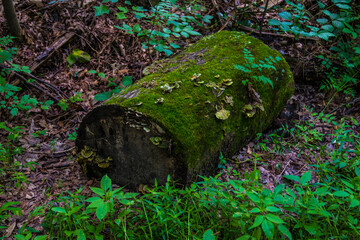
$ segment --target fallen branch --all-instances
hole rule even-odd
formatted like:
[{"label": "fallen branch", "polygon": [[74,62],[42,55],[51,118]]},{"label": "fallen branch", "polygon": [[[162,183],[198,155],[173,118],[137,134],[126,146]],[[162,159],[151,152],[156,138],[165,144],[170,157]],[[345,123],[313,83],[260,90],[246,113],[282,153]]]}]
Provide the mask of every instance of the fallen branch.
[{"label": "fallen branch", "polygon": [[[40,91],[45,93],[45,94],[53,99],[58,102],[59,101],[63,98],[59,93],[60,93],[67,99],[69,99],[69,97],[62,91],[58,88],[35,76],[29,73],[12,71],[12,74],[19,78],[21,80],[25,83],[35,88]],[[43,87],[40,86],[28,81],[28,79],[23,76],[24,75],[33,79],[40,83],[44,84],[46,87],[50,88],[56,92],[58,96],[59,97],[54,96],[43,88]],[[7,69],[5,68],[10,68],[6,66],[1,64],[0,63],[0,68]]]},{"label": "fallen branch", "polygon": [[60,38],[56,41],[50,46],[41,54],[38,56],[32,64],[29,64],[29,69],[30,67],[31,72],[35,71],[38,67],[54,54],[57,50],[72,38],[75,34],[76,33],[71,32],[67,32],[69,33],[66,33]]},{"label": "fallen branch", "polygon": [[[238,25],[237,27],[244,31],[250,32],[253,33],[260,35],[269,35],[278,37],[295,38],[296,38],[296,36],[292,34],[282,34],[267,32],[261,32],[255,29],[241,25]],[[298,36],[298,39],[304,39],[316,41],[320,40],[320,38],[316,37],[310,37]]]}]

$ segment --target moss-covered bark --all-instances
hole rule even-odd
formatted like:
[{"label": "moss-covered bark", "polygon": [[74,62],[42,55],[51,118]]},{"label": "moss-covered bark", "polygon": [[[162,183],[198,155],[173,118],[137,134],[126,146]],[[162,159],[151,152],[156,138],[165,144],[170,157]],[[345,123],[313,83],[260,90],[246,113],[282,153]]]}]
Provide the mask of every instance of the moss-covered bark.
[{"label": "moss-covered bark", "polygon": [[[144,70],[146,76],[120,94],[107,101],[104,105],[94,110],[84,120],[79,129],[79,135],[77,144],[80,152],[86,146],[96,149],[103,158],[111,157],[114,161],[108,170],[91,169],[98,176],[106,172],[115,179],[120,175],[124,175],[119,164],[124,164],[128,156],[124,155],[126,141],[121,134],[133,129],[132,136],[135,140],[127,140],[136,145],[131,152],[142,152],[144,146],[147,150],[142,154],[156,154],[152,156],[139,156],[132,162],[143,170],[154,164],[160,166],[153,174],[147,173],[143,183],[152,183],[154,176],[162,183],[166,181],[167,174],[190,182],[199,174],[212,174],[216,168],[220,151],[225,155],[230,157],[251,138],[268,127],[281,110],[289,97],[293,94],[294,82],[288,65],[281,55],[258,40],[242,33],[223,31],[212,35],[205,37],[174,57],[157,62]],[[244,48],[248,49],[254,57],[253,63],[257,64],[272,59],[272,65],[277,69],[265,68],[249,68],[252,72],[245,72],[234,68],[235,64],[244,66],[252,61],[244,57]],[[272,80],[274,87],[255,80],[252,76],[263,76]],[[141,182],[137,176],[135,182],[124,177],[116,183],[134,185]],[[129,169],[125,168],[127,177],[134,178]],[[113,145],[106,143],[109,137],[113,138]],[[115,115],[105,114],[111,110]],[[242,81],[250,81],[245,86]],[[100,126],[104,130],[94,130]],[[114,151],[110,150],[112,146],[116,146]],[[102,135],[104,139],[98,140]]]}]

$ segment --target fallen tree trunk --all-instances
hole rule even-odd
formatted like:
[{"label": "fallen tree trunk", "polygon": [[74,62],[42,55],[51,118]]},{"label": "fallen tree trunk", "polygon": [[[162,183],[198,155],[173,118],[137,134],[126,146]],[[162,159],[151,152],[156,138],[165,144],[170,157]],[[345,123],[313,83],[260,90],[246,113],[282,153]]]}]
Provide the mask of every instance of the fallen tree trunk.
[{"label": "fallen tree trunk", "polygon": [[[223,31],[204,38],[174,57],[157,62],[144,70],[145,77],[92,111],[83,120],[78,131],[77,146],[78,152],[77,159],[89,176],[101,177],[106,173],[115,183],[133,188],[140,184],[153,184],[155,177],[160,185],[166,182],[168,175],[184,183],[195,181],[198,175],[210,175],[216,171],[220,152],[230,157],[249,140],[269,126],[282,109],[288,98],[293,94],[294,82],[288,65],[281,55],[258,40],[241,33]],[[269,79],[273,85],[268,84],[264,79]]]}]

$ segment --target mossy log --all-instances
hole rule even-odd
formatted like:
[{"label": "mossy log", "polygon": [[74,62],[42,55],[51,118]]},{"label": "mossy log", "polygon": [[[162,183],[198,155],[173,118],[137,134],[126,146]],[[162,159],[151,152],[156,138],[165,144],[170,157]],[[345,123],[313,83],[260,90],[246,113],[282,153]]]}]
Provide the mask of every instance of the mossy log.
[{"label": "mossy log", "polygon": [[[101,177],[106,174],[117,184],[135,188],[138,184],[154,184],[154,178],[161,184],[166,182],[168,175],[184,183],[196,180],[198,175],[209,175],[215,172],[218,165],[220,152],[227,157],[231,157],[254,136],[268,127],[280,112],[288,99],[293,94],[294,84],[292,74],[287,63],[276,50],[272,50],[259,40],[241,33],[223,31],[203,38],[174,57],[159,61],[144,70],[145,77],[87,114],[79,127],[77,140],[78,160],[90,176]],[[261,75],[271,80],[273,85],[259,81]],[[251,71],[235,69],[234,64],[247,67]],[[248,54],[244,56],[244,48],[251,52],[255,59]],[[273,65],[268,68],[263,64]]]}]

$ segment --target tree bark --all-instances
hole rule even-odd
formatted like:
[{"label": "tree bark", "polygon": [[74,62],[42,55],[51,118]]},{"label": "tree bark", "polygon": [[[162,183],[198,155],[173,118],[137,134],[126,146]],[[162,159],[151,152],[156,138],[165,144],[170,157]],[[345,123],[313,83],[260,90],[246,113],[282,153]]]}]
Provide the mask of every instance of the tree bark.
[{"label": "tree bark", "polygon": [[12,0],[2,0],[3,7],[4,9],[4,13],[11,35],[19,39],[20,40],[22,40],[23,36],[22,34],[22,30],[19,24],[16,14],[15,8]]},{"label": "tree bark", "polygon": [[[169,175],[183,183],[189,183],[197,180],[198,175],[212,175],[218,168],[220,151],[225,157],[231,157],[258,133],[269,127],[293,93],[294,83],[288,64],[276,50],[272,50],[259,40],[240,33],[223,31],[218,33],[205,37],[176,56],[156,62],[144,70],[145,77],[105,103],[91,111],[83,120],[79,128],[76,144],[78,151],[77,159],[89,176],[101,177],[106,173],[116,184],[134,187],[140,184],[153,184],[155,179],[161,184],[165,183]],[[243,49],[245,48],[253,54],[253,64],[273,64],[273,68],[257,67],[246,73],[234,67],[234,63],[248,67],[252,58]],[[267,77],[272,80],[273,86],[256,80],[253,76]],[[250,81],[244,85],[245,80]]]}]

